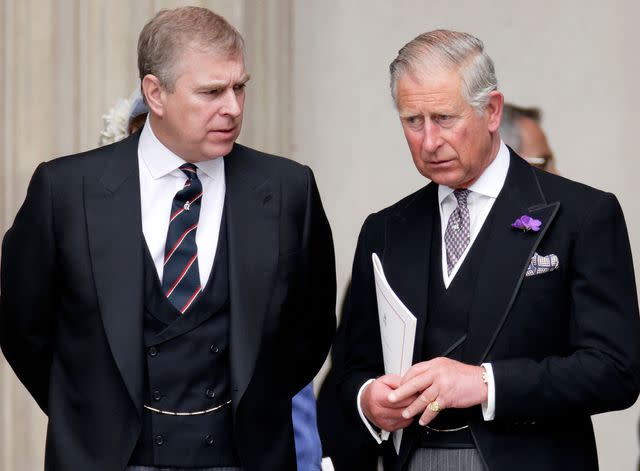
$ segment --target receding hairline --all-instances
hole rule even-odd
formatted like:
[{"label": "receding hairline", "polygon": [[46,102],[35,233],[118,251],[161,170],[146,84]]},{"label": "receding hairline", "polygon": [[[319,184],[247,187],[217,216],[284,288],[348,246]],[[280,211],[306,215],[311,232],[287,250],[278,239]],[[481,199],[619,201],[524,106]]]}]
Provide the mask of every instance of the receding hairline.
[{"label": "receding hairline", "polygon": [[149,74],[157,76],[162,84],[168,88],[172,88],[176,78],[176,67],[181,63],[181,56],[185,50],[192,50],[198,52],[211,52],[224,57],[241,59],[244,63],[245,51],[245,44],[241,34],[223,17],[208,9],[202,7],[187,6],[161,10],[143,27],[138,40],[138,64],[140,79]]},{"label": "receding hairline", "polygon": [[497,90],[497,79],[493,62],[486,52],[482,40],[468,33],[440,29],[420,34],[403,46],[389,66],[391,92],[394,102],[397,108],[397,83],[405,74],[411,74],[415,77],[425,74],[441,73],[444,71],[458,75],[462,86],[460,92],[465,99],[476,111],[480,112],[488,101],[490,93]]}]

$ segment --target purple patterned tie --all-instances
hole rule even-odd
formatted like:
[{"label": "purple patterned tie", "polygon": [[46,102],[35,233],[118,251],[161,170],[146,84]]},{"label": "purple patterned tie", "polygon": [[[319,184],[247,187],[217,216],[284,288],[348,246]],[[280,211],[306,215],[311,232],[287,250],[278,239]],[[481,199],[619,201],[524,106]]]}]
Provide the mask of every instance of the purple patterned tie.
[{"label": "purple patterned tie", "polygon": [[448,274],[450,275],[457,262],[469,244],[470,240],[470,217],[467,205],[467,199],[470,191],[466,189],[461,190],[455,190],[453,194],[456,198],[458,203],[457,207],[450,216],[448,222],[444,238],[446,249]]}]

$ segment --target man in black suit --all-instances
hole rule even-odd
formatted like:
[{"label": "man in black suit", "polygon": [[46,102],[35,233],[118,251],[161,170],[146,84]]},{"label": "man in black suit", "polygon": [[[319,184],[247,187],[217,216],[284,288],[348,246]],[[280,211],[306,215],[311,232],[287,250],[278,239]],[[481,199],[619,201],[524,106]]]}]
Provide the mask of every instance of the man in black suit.
[{"label": "man in black suit", "polygon": [[310,168],[235,144],[241,127],[247,75],[244,68],[243,39],[224,19],[203,8],[188,7],[159,12],[143,29],[137,46],[142,92],[151,113],[143,130],[116,144],[40,165],[33,176],[26,200],[3,242],[1,342],[7,360],[48,417],[45,469],[106,471],[172,469],[209,470],[291,470],[296,469],[290,398],[313,378],[326,357],[335,326],[335,271],[331,233]]},{"label": "man in black suit", "polygon": [[[631,252],[622,212],[615,196],[531,167],[502,143],[498,132],[504,98],[498,90],[493,65],[480,40],[467,34],[440,30],[422,34],[403,47],[390,67],[392,93],[417,171],[432,181],[426,187],[366,219],[360,235],[354,261],[350,299],[345,318],[345,369],[340,386],[342,401],[360,422],[360,432],[381,443],[387,432],[404,429],[399,454],[386,442],[387,469],[430,470],[596,470],[598,465],[590,415],[631,406],[640,391],[640,325]],[[378,254],[390,286],[418,320],[412,368],[402,377],[385,375],[371,257]]]}]

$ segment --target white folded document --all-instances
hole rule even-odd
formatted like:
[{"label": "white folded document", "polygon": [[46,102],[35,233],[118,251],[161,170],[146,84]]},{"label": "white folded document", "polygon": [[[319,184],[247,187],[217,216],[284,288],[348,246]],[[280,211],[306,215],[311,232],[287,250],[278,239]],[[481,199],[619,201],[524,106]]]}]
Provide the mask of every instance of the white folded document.
[{"label": "white folded document", "polygon": [[[385,277],[381,263],[377,255],[373,252],[372,259],[374,270],[377,301],[384,363],[385,373],[403,376],[412,365],[414,344],[417,319],[406,307],[391,288]],[[399,452],[402,434],[402,429],[394,433],[393,439],[396,452]],[[382,431],[381,438],[387,440],[390,432]]]}]

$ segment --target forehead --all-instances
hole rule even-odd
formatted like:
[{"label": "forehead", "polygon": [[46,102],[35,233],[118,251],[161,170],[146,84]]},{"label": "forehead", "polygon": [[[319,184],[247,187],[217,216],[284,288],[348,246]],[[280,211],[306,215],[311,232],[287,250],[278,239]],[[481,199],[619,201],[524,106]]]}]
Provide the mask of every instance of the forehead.
[{"label": "forehead", "polygon": [[441,107],[445,106],[454,107],[461,106],[464,102],[461,92],[461,79],[457,71],[434,68],[428,72],[422,71],[408,72],[399,77],[396,87],[396,99],[399,110],[410,109],[417,107]]},{"label": "forehead", "polygon": [[539,124],[527,117],[524,117],[519,119],[518,123],[520,127],[521,139],[520,154],[524,156],[543,156],[551,153],[546,137]]},{"label": "forehead", "polygon": [[177,80],[186,79],[197,81],[239,81],[244,79],[246,75],[244,61],[244,57],[242,53],[233,54],[221,53],[217,51],[193,47],[189,47],[182,51],[179,55],[175,65],[175,71]]}]

